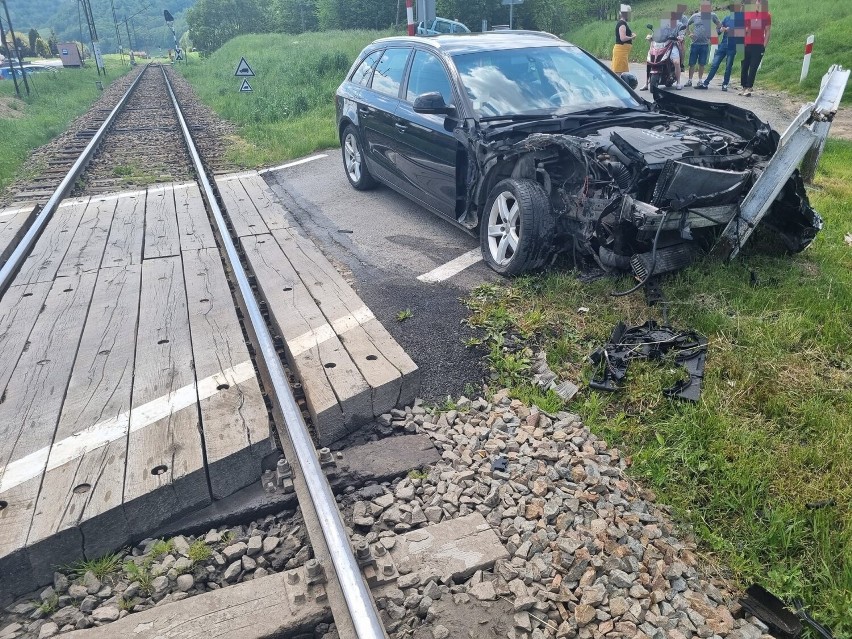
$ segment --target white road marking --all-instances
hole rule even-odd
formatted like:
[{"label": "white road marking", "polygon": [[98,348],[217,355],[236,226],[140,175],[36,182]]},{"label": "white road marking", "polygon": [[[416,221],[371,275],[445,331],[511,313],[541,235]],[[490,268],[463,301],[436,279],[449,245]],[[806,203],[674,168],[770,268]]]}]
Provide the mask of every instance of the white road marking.
[{"label": "white road marking", "polygon": [[302,159],[278,166],[260,170],[258,173],[261,174],[280,170],[300,165],[328,157],[328,154],[317,154]]},{"label": "white road marking", "polygon": [[292,357],[296,357],[322,343],[366,323],[376,317],[368,307],[363,306],[351,314],[334,320],[331,324],[327,323],[317,328],[307,332],[293,339],[286,342]]},{"label": "white road marking", "polygon": [[297,166],[328,157],[328,154],[318,154],[281,165],[264,169],[247,171],[223,175],[215,177],[217,182],[225,182],[239,179],[247,177],[252,177]]},{"label": "white road marking", "polygon": [[57,468],[90,452],[127,436],[128,432],[136,432],[178,411],[225,390],[222,385],[233,386],[256,377],[252,361],[248,360],[222,372],[203,379],[196,384],[187,385],[173,392],[86,428],[81,431],[10,463],[0,471],[0,494],[39,476],[43,472]]},{"label": "white road marking", "polygon": [[427,283],[437,283],[448,279],[482,260],[481,250],[478,248],[465,253],[445,264],[417,277],[419,281]]}]

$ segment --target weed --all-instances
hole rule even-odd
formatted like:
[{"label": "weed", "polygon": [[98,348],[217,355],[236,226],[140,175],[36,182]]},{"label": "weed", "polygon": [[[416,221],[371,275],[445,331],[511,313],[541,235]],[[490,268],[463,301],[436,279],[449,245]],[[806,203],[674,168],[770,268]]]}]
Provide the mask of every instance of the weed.
[{"label": "weed", "polygon": [[124,177],[131,176],[134,172],[134,167],[127,165],[118,165],[113,168],[113,174],[117,177]]},{"label": "weed", "polygon": [[55,612],[58,608],[59,597],[57,594],[53,594],[46,600],[41,603],[38,608],[43,617],[49,616]]},{"label": "weed", "polygon": [[423,480],[428,477],[428,473],[426,470],[418,469],[414,469],[409,472],[407,476],[411,479],[419,480]]},{"label": "weed", "polygon": [[439,412],[446,412],[454,410],[457,410],[458,406],[449,394],[444,401],[439,405],[437,407]]},{"label": "weed", "polygon": [[105,555],[99,558],[91,560],[80,560],[65,568],[73,577],[79,579],[83,577],[87,572],[91,572],[100,580],[116,573],[120,570],[122,563],[122,552]]},{"label": "weed", "polygon": [[230,529],[221,535],[220,539],[220,543],[226,546],[230,544],[236,537],[235,533]]},{"label": "weed", "polygon": [[398,322],[402,322],[413,317],[413,312],[409,309],[399,311],[396,315],[396,319]]},{"label": "weed", "polygon": [[150,595],[153,590],[152,583],[154,579],[150,571],[151,561],[147,557],[140,565],[133,561],[129,560],[124,564],[124,570],[131,581],[135,581],[139,583],[140,591]]},{"label": "weed", "polygon": [[173,540],[157,540],[152,545],[147,554],[151,557],[155,559],[173,552],[174,548],[174,544]]},{"label": "weed", "polygon": [[190,545],[188,553],[188,558],[195,564],[206,561],[212,554],[212,550],[208,544],[202,539],[198,539]]},{"label": "weed", "polygon": [[134,598],[127,599],[123,597],[119,597],[117,601],[118,606],[120,610],[130,612],[137,603],[139,602],[138,599]]}]

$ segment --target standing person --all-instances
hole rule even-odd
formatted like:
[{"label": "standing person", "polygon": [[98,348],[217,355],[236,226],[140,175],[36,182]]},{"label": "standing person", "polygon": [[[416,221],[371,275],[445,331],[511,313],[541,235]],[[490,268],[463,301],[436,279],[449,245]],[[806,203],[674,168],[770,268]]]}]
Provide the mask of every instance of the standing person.
[{"label": "standing person", "polygon": [[730,13],[722,19],[721,27],[718,30],[721,40],[718,46],[708,74],[704,82],[696,85],[695,89],[707,89],[723,60],[727,60],[721,90],[727,92],[730,81],[734,61],[737,51],[737,41],[734,35],[735,21],[735,13],[738,9],[738,6],[731,4],[726,7]]},{"label": "standing person", "polygon": [[748,97],[752,96],[752,91],[757,70],[760,65],[770,38],[771,20],[771,15],[768,10],[768,3],[758,1],[756,5],[746,5],[745,18],[744,53],[741,70],[741,89],[738,94]]},{"label": "standing person", "polygon": [[632,42],[635,37],[628,24],[631,6],[622,4],[620,7],[620,17],[616,24],[615,31],[615,44],[613,48],[612,61],[612,71],[616,73],[629,72],[629,53],[632,47]]},{"label": "standing person", "polygon": [[701,87],[704,68],[709,58],[711,20],[717,28],[721,28],[721,23],[717,15],[710,10],[710,4],[702,4],[699,8],[688,20],[687,27],[692,26],[690,34],[692,41],[689,54],[689,74],[686,86],[692,86],[696,63],[698,66],[698,83],[695,88]]}]

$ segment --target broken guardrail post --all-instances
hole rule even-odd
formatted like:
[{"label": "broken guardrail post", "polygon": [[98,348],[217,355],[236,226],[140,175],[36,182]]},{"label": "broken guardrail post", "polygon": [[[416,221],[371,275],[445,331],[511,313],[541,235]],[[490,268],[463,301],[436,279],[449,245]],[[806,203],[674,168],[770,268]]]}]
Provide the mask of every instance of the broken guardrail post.
[{"label": "broken guardrail post", "polygon": [[837,111],[850,74],[839,65],[833,65],[822,79],[820,92],[815,101],[802,109],[781,137],[778,148],[740,205],[740,213],[729,222],[712,252],[716,256],[730,260],[736,256],[759,223],[768,212],[779,193],[802,160],[807,158],[808,166],[802,167],[814,173],[832,121]]}]

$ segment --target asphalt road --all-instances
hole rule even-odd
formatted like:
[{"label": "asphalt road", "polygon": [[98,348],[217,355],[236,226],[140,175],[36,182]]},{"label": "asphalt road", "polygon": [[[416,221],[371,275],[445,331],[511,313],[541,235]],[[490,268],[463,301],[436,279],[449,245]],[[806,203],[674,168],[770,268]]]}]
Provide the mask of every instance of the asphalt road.
[{"label": "asphalt road", "polygon": [[[462,323],[468,314],[462,300],[481,283],[505,281],[479,261],[438,283],[424,283],[417,278],[459,257],[478,254],[478,239],[383,186],[366,193],[352,189],[345,176],[339,149],[325,151],[326,157],[269,173],[264,176],[307,234],[349,279],[367,305],[421,368],[423,379],[421,396],[431,402],[464,393],[466,384],[472,384],[478,389],[486,373],[482,350],[465,347],[463,341],[475,333]],[[683,90],[689,97],[735,104],[749,108],[781,132],[801,105],[790,100],[782,101],[776,96],[756,95],[750,98],[736,96],[735,92],[722,93],[715,80],[709,91]],[[401,322],[397,320],[397,313],[410,308],[411,317]]]},{"label": "asphalt road", "polygon": [[[368,192],[358,192],[350,186],[345,176],[339,149],[325,151],[327,157],[264,175],[267,181],[306,233],[344,274],[376,316],[421,368],[422,380],[421,397],[432,402],[464,394],[466,384],[473,384],[478,392],[486,372],[482,349],[465,347],[464,340],[476,334],[462,323],[468,314],[462,301],[478,284],[504,281],[479,261],[441,282],[425,283],[417,278],[453,260],[478,249],[477,239],[384,186]],[[397,313],[410,309],[411,317],[403,321],[397,321]]]}]

